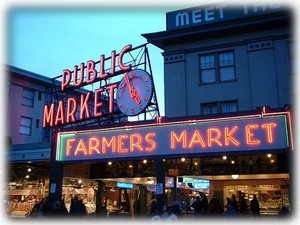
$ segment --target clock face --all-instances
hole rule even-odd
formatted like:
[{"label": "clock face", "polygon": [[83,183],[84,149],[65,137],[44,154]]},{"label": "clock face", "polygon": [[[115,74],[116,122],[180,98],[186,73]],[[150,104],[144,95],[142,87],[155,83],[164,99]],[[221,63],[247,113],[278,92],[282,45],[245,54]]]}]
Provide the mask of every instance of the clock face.
[{"label": "clock face", "polygon": [[122,112],[126,115],[130,116],[134,116],[143,112],[148,105],[151,100],[153,93],[153,83],[152,78],[149,73],[140,69],[136,69],[131,71],[123,74],[124,76],[118,85],[117,92],[117,103],[120,110]]}]

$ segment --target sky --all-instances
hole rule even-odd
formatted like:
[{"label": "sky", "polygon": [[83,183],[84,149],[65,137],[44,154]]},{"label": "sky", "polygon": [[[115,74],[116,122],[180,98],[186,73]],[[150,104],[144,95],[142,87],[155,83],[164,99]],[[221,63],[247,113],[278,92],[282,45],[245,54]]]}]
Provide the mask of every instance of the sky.
[{"label": "sky", "polygon": [[[112,50],[116,50],[117,54],[124,46],[130,44],[135,47],[148,42],[141,34],[162,31],[166,31],[166,12],[173,11],[185,7],[181,6],[146,7],[144,6],[129,7],[123,6],[103,6],[95,4],[82,7],[59,6],[39,6],[31,5],[15,6],[9,7],[6,13],[6,36],[7,40],[6,63],[10,65],[52,78],[60,75],[64,69],[68,69],[72,70],[74,66],[89,60],[98,61],[101,55],[110,56]],[[162,50],[151,44],[148,47],[153,75],[160,112],[163,117],[164,114],[164,100],[163,61]]]},{"label": "sky", "polygon": [[[93,1],[81,1],[77,4],[72,1],[72,4],[68,4],[68,0],[65,0],[63,4],[56,0],[43,4],[37,3],[34,1],[20,1],[16,0],[13,4],[8,4],[4,9],[5,55],[5,63],[23,69],[52,78],[60,75],[64,69],[71,69],[76,65],[89,60],[98,61],[101,54],[110,55],[111,51],[116,50],[117,54],[124,46],[130,44],[135,47],[148,42],[141,34],[162,31],[166,31],[166,13],[172,11],[199,5],[220,2],[217,0],[203,0],[201,2],[187,0],[184,5],[179,1],[164,1],[164,5],[155,0],[151,3],[143,4],[133,1],[120,2],[112,0],[105,4],[100,4]],[[162,50],[151,44],[148,47],[160,114],[164,117],[164,92],[163,61]]]}]

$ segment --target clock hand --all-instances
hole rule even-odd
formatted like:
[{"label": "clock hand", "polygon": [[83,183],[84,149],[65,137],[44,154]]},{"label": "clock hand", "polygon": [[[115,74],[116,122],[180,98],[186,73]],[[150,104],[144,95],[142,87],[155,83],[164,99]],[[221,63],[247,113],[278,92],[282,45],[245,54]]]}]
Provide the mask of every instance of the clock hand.
[{"label": "clock hand", "polygon": [[131,98],[133,98],[136,102],[138,105],[141,101],[138,95],[137,94],[136,90],[134,89],[130,83],[127,73],[124,74],[125,81],[129,89],[130,94]]}]

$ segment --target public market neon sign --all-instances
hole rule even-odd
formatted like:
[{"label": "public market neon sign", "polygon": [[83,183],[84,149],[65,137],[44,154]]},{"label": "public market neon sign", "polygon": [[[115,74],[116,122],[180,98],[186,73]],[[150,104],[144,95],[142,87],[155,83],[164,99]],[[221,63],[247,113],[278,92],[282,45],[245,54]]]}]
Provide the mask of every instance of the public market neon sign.
[{"label": "public market neon sign", "polygon": [[62,161],[109,159],[128,157],[159,156],[177,154],[207,153],[247,151],[269,149],[286,149],[289,145],[287,127],[287,119],[285,115],[281,115],[260,117],[254,117],[245,118],[241,117],[219,119],[207,121],[203,120],[168,123],[157,124],[97,130],[69,132],[58,133],[57,155],[55,160]]},{"label": "public market neon sign", "polygon": [[[44,128],[49,127],[53,127],[61,125],[66,125],[72,123],[80,122],[84,120],[100,117],[104,114],[103,109],[103,103],[101,97],[105,91],[108,95],[108,112],[104,113],[113,114],[114,112],[114,94],[117,87],[116,82],[99,88],[92,92],[80,95],[80,100],[78,100],[74,97],[69,97],[65,103],[62,99],[57,103],[53,103],[44,106],[43,125]],[[123,57],[132,50],[132,45],[127,45],[117,55],[116,51],[111,51],[111,57],[107,58],[103,55],[100,56],[99,66],[98,67],[94,61],[90,60],[85,63],[81,63],[80,66],[76,65],[73,71],[66,69],[62,71],[61,92],[67,92],[71,87],[74,89],[89,85],[98,81],[104,80],[131,70],[131,64],[127,65],[123,62]],[[105,67],[105,62],[110,60],[110,69],[108,73]],[[89,109],[90,102],[93,102],[93,108]],[[79,116],[75,117],[78,112]],[[119,68],[118,72],[115,68]]]}]

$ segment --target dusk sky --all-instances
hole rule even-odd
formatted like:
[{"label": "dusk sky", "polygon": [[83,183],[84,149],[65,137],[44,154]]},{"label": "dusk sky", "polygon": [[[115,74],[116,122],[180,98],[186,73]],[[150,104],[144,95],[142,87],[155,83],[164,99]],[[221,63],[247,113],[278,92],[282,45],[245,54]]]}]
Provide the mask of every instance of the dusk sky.
[{"label": "dusk sky", "polygon": [[[86,4],[80,3],[68,4],[67,0],[62,4],[58,1],[54,1],[38,4],[34,1],[22,1],[22,4],[15,0],[13,4],[7,4],[2,11],[4,11],[4,28],[5,52],[4,63],[52,78],[60,75],[64,69],[72,69],[76,65],[89,60],[98,61],[101,54],[108,56],[115,49],[117,53],[125,46],[129,44],[135,47],[148,42],[141,34],[162,31],[166,31],[166,13],[172,11],[189,7],[219,2],[206,0],[200,2],[194,1],[187,1],[185,5],[181,4],[177,1],[173,1],[173,4],[168,4],[168,0],[163,4],[155,0],[147,5],[131,1],[126,2],[126,6],[123,2],[114,1],[110,1],[110,4],[102,4],[86,1]],[[162,50],[150,44],[148,45],[155,86],[161,115],[164,115],[164,100],[163,63]],[[293,3],[293,1],[285,1],[288,3]]]},{"label": "dusk sky", "polygon": [[[64,69],[68,69],[72,70],[74,66],[89,60],[98,61],[100,55],[110,56],[112,50],[116,50],[117,54],[125,46],[129,44],[135,47],[148,42],[141,34],[162,31],[166,30],[166,12],[182,8],[183,7],[145,7],[141,6],[135,7],[117,7],[96,5],[93,7],[90,5],[86,7],[47,7],[43,6],[33,7],[12,7],[6,12],[7,26],[7,44],[6,62],[7,64],[52,78],[60,75]],[[148,45],[150,58],[160,111],[164,116],[163,58],[161,54],[162,50],[152,45]]]}]

